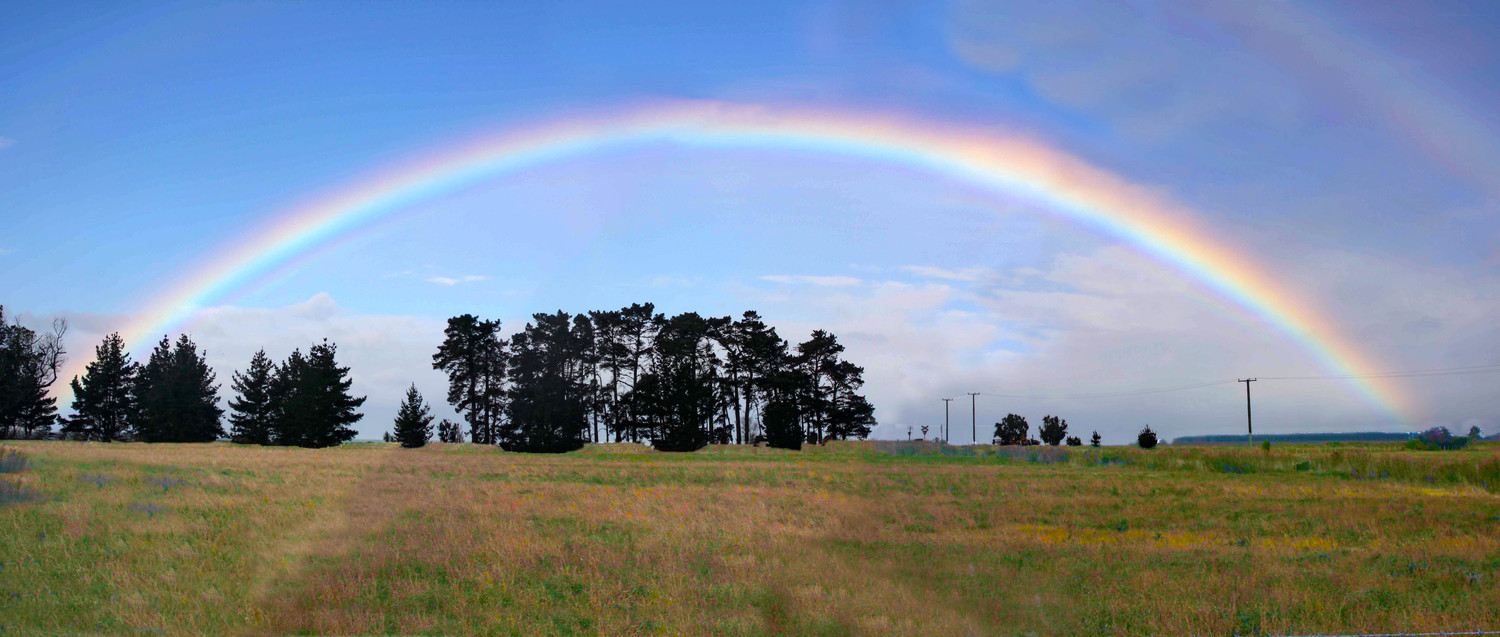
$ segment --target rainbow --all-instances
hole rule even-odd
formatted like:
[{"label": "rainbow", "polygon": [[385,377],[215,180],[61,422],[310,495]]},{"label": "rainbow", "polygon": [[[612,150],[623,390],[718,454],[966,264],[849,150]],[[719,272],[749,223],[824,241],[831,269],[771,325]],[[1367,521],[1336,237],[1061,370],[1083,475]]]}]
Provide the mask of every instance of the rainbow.
[{"label": "rainbow", "polygon": [[[1195,227],[1190,211],[1065,154],[1015,136],[888,115],[863,115],[712,102],[662,102],[498,132],[374,175],[340,191],[277,215],[273,222],[149,302],[119,332],[135,348],[184,325],[197,312],[301,254],[420,201],[486,179],[614,149],[660,144],[689,148],[757,149],[840,155],[899,165],[968,184],[1023,202],[1122,241],[1189,276],[1295,340],[1322,365],[1338,375],[1360,376],[1376,369],[1322,317],[1251,262]],[[1350,379],[1357,392],[1398,418],[1404,413],[1403,396],[1380,378]],[[75,361],[65,378],[81,373],[84,361]]]}]

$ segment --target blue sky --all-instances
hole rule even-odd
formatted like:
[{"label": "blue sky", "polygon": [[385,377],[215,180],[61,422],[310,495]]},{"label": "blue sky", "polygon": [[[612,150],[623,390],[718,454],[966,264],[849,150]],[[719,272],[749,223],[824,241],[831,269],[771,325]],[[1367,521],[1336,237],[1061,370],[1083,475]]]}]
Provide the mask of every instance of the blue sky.
[{"label": "blue sky", "polygon": [[[0,302],[29,322],[67,315],[74,326],[69,348],[78,356],[164,286],[298,202],[434,148],[567,112],[667,97],[896,114],[1022,134],[1180,202],[1323,312],[1387,370],[1500,364],[1500,334],[1490,319],[1500,303],[1500,85],[1500,8],[1483,3],[1051,3],[1035,6],[963,1],[951,3],[462,3],[0,4]],[[820,326],[839,332],[868,373],[884,436],[941,418],[941,398],[969,391],[1055,395],[1156,387],[1239,376],[1321,373],[1307,353],[1180,275],[1100,236],[1035,210],[904,168],[799,153],[651,148],[605,153],[497,179],[432,199],[322,249],[206,312],[188,328],[210,351],[223,379],[261,345],[277,356],[326,335],[340,342],[369,401],[366,434],[382,432],[408,381],[439,397],[443,379],[424,365],[446,316],[467,311],[502,318],[514,329],[533,311],[597,309],[651,299],[666,309],[728,314],[757,308],[794,337]],[[1409,381],[1419,406],[1409,422],[1392,422],[1338,382],[1280,383],[1256,403],[1268,430],[1399,429],[1428,424],[1500,428],[1492,377]],[[1169,435],[1239,431],[1242,397],[1231,388],[1121,399],[1057,401],[982,400],[979,419],[1059,411],[1079,425],[1120,439],[1146,421]]]}]

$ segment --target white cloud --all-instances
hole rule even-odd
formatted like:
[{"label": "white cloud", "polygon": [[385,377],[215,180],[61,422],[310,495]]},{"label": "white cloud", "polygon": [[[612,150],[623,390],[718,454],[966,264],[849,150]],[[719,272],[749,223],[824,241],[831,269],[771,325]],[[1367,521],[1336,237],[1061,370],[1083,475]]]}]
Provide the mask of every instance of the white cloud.
[{"label": "white cloud", "polygon": [[17,142],[13,139],[4,137],[0,137],[0,151],[13,145]]},{"label": "white cloud", "polygon": [[435,276],[425,279],[428,282],[446,286],[453,286],[461,283],[465,283],[483,281],[489,278],[483,275],[466,275],[464,276],[455,278],[440,276]]},{"label": "white cloud", "polygon": [[761,280],[778,283],[794,285],[806,285],[824,287],[846,287],[860,285],[863,280],[853,277],[836,275],[828,276],[804,275],[767,275],[759,277]]},{"label": "white cloud", "polygon": [[8,255],[14,253],[14,250],[9,248],[0,247],[0,256]]}]

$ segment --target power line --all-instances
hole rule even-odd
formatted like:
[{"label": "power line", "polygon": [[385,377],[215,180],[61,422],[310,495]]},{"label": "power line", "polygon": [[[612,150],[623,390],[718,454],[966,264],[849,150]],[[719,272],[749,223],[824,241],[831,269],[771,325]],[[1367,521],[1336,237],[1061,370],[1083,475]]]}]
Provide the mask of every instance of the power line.
[{"label": "power line", "polygon": [[1235,384],[1236,380],[1222,380],[1219,381],[1177,386],[1147,389],[1100,393],[1061,395],[1022,395],[1002,394],[986,392],[982,394],[987,397],[1040,400],[1062,400],[1127,396],[1178,391],[1230,384]]}]

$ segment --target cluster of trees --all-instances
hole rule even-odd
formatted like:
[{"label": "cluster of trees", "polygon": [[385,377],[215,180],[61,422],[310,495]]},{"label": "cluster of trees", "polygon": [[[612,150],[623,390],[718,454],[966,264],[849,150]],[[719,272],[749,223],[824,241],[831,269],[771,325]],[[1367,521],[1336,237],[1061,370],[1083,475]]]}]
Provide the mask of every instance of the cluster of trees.
[{"label": "cluster of trees", "polygon": [[[58,324],[53,333],[42,338],[19,326],[4,328],[5,347],[0,353],[0,395],[5,401],[0,433],[17,431],[29,438],[47,435],[55,422],[61,421],[60,436],[78,441],[207,442],[226,437],[216,375],[197,345],[185,334],[174,342],[163,336],[144,364],[133,361],[119,333],[106,335],[83,375],[69,382],[74,395],[71,416],[58,418],[54,399],[45,395],[63,355],[60,338],[66,326]],[[350,426],[363,417],[356,411],[365,399],[349,396],[348,368],[337,366],[335,346],[326,342],[311,347],[305,356],[299,349],[277,366],[260,350],[245,373],[235,372],[232,382],[237,395],[229,401],[231,430],[226,435],[235,442],[316,447],[331,446],[352,439],[356,433]],[[11,395],[28,395],[23,407],[12,408]],[[14,365],[26,373],[11,373],[14,358]],[[23,355],[12,343],[30,353]]]},{"label": "cluster of trees", "polygon": [[[1021,446],[1045,444],[1055,446],[1065,443],[1069,446],[1082,446],[1082,440],[1076,436],[1068,436],[1068,422],[1060,417],[1051,415],[1044,415],[1042,424],[1038,429],[1039,440],[1029,437],[1029,424],[1025,417],[1011,413],[995,424],[993,444],[1000,445],[1016,445]],[[1093,447],[1101,446],[1102,439],[1098,432],[1094,431],[1089,442]]]},{"label": "cluster of trees", "polygon": [[118,333],[111,333],[95,349],[95,360],[87,365],[85,374],[70,381],[74,396],[73,415],[62,419],[61,435],[66,438],[97,441],[138,440],[150,442],[208,442],[223,434],[214,373],[203,355],[185,334],[174,343],[163,337],[144,365],[133,361]]},{"label": "cluster of trees", "polygon": [[[867,437],[875,421],[872,405],[861,395],[863,368],[841,358],[844,349],[833,334],[820,330],[794,348],[751,310],[738,319],[705,317],[693,312],[667,317],[648,303],[607,311],[541,313],[508,339],[500,337],[500,322],[467,314],[449,319],[444,341],[433,356],[433,366],[449,377],[448,401],[466,420],[471,441],[517,451],[558,452],[576,449],[589,441],[648,442],[661,450],[690,451],[711,443],[762,443],[797,449],[805,442]],[[457,424],[446,421],[437,426],[440,440],[458,442],[463,434]]]},{"label": "cluster of trees", "polygon": [[349,441],[358,434],[352,425],[364,417],[358,410],[367,397],[355,397],[349,392],[353,382],[348,376],[349,368],[340,366],[336,359],[337,346],[326,341],[310,347],[305,356],[298,348],[280,365],[273,364],[263,350],[256,352],[245,373],[235,372],[232,385],[237,394],[230,402],[231,441],[243,444],[278,445],[310,447],[329,447]]},{"label": "cluster of trees", "polygon": [[18,322],[6,324],[4,306],[0,306],[0,438],[30,438],[46,435],[56,420],[56,399],[48,395],[49,389],[56,380],[65,355],[61,339],[67,330],[67,323],[60,319],[54,322],[50,333],[41,333],[22,326]]}]

